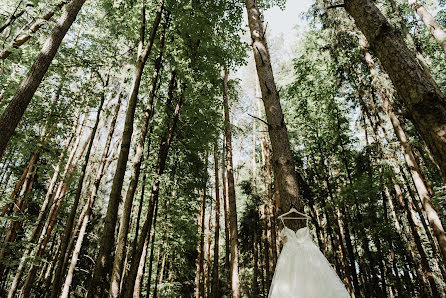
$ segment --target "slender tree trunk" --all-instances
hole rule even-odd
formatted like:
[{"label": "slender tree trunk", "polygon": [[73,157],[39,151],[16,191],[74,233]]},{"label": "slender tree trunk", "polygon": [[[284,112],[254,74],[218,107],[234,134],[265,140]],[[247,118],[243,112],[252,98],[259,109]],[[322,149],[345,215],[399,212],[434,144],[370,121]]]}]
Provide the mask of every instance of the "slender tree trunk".
[{"label": "slender tree trunk", "polygon": [[231,276],[231,287],[232,297],[236,298],[240,297],[239,263],[238,240],[237,214],[233,168],[232,151],[232,136],[229,116],[228,93],[227,85],[228,73],[225,69],[223,83],[223,97],[225,121],[225,144],[226,162],[227,184],[229,219],[230,236],[231,270],[230,268]]},{"label": "slender tree trunk", "polygon": [[[106,166],[109,155],[110,148],[118,117],[123,94],[121,90],[118,95],[118,100],[112,113],[112,119],[103,151],[100,162],[89,198],[86,203],[79,217],[80,228],[79,232],[68,269],[67,275],[62,290],[61,298],[68,298],[70,289],[80,252],[86,232],[92,210],[98,194],[100,184],[105,171]],[[127,70],[125,70],[123,75],[121,87],[124,83]]]},{"label": "slender tree trunk", "polygon": [[223,196],[223,204],[224,220],[225,224],[224,228],[225,234],[225,268],[228,275],[227,275],[229,283],[231,279],[230,268],[230,236],[229,219],[228,196],[227,187],[226,170],[226,166],[225,141],[223,136],[223,142],[222,167],[222,174]]},{"label": "slender tree trunk", "polygon": [[149,270],[147,280],[147,291],[146,298],[149,298],[152,279],[153,260],[154,258],[155,239],[156,233],[156,225],[158,213],[158,208],[159,200],[157,200],[155,204],[154,218],[153,221],[153,228],[151,238],[151,247],[149,261]]},{"label": "slender tree trunk", "polygon": [[[259,273],[259,256],[258,243],[259,239],[257,229],[258,231],[257,223],[258,225],[257,220],[254,220],[254,225],[253,230],[254,228],[253,243],[252,251],[253,255],[253,276],[252,285],[253,293],[253,297],[258,297],[259,295],[258,279]],[[268,262],[265,262],[265,265],[268,266]]]},{"label": "slender tree trunk", "polygon": [[[212,266],[211,255],[212,232],[212,203],[210,203],[209,214],[208,227],[207,231],[208,229],[207,238],[208,236],[207,243],[207,258],[206,265],[207,263],[206,270],[206,293],[205,297],[210,297],[211,285],[211,271]],[[207,161],[206,163],[206,169],[207,167]]]},{"label": "slender tree trunk", "polygon": [[445,53],[446,53],[446,33],[443,29],[428,10],[417,0],[406,0],[407,2],[414,12],[416,12],[434,38],[438,42]]},{"label": "slender tree trunk", "polygon": [[0,161],[7,145],[30,102],[49,67],[65,35],[73,23],[85,0],[72,0],[69,4],[56,24],[26,76],[22,81],[11,101],[0,117]]},{"label": "slender tree trunk", "polygon": [[205,216],[206,200],[204,190],[200,190],[200,201],[201,199],[200,208],[200,212],[197,219],[198,227],[198,233],[197,258],[196,265],[195,298],[201,298],[205,297],[204,288],[204,282],[203,278],[204,274],[204,240]]},{"label": "slender tree trunk", "polygon": [[[262,94],[262,98],[265,108],[269,134],[272,146],[274,176],[277,181],[280,197],[280,211],[283,213],[289,210],[292,203],[298,210],[303,211],[303,206],[299,190],[297,173],[295,169],[286,126],[280,102],[279,94],[275,84],[270,57],[262,21],[261,22],[260,13],[255,0],[244,0],[248,14],[248,21],[251,35],[255,61]],[[296,221],[295,225],[300,224]]]},{"label": "slender tree trunk", "polygon": [[[431,201],[431,195],[429,192],[425,182],[419,165],[416,160],[410,143],[409,142],[405,132],[398,118],[394,112],[387,94],[380,92],[381,98],[383,102],[384,109],[391,122],[397,137],[403,149],[405,160],[410,172],[428,219],[429,223],[433,230],[440,247],[441,254],[443,258],[443,263],[446,258],[446,234],[437,211],[435,209]],[[367,43],[363,38],[361,41],[361,47],[370,70],[373,76],[377,79],[379,76],[372,57],[367,49]]]},{"label": "slender tree trunk", "polygon": [[214,252],[213,261],[212,276],[211,293],[210,297],[217,298],[219,293],[219,255],[220,219],[220,194],[219,175],[218,152],[218,147],[216,142],[214,149],[214,154],[213,152],[214,160],[214,165],[215,187],[215,220],[214,243]]},{"label": "slender tree trunk", "polygon": [[[9,45],[7,48],[0,52],[0,59],[4,59],[8,58],[11,53],[10,47],[11,48],[17,49],[25,43],[47,22],[52,18],[57,11],[61,10],[63,6],[70,1],[62,0],[49,11],[44,14],[41,18],[37,19],[34,23],[30,25],[28,32],[23,34],[20,32]],[[2,30],[0,27],[0,33]],[[22,13],[25,11],[23,9]]]},{"label": "slender tree trunk", "polygon": [[371,0],[347,0],[344,4],[347,11],[354,19],[356,24],[366,37],[372,49],[389,75],[398,93],[402,97],[404,105],[408,111],[409,116],[428,146],[439,165],[442,173],[446,174],[446,100],[437,85],[433,83],[430,77],[418,63],[413,55],[405,44],[399,32],[393,28]]},{"label": "slender tree trunk", "polygon": [[75,125],[71,135],[67,140],[64,149],[59,157],[59,161],[55,169],[52,177],[50,181],[46,195],[41,207],[39,213],[38,217],[33,227],[33,229],[29,239],[29,243],[25,249],[16,272],[14,279],[10,287],[8,294],[8,298],[13,298],[17,290],[20,281],[26,266],[26,261],[32,249],[32,244],[35,242],[36,238],[41,230],[44,222],[44,218],[48,210],[49,206],[52,205],[54,189],[60,172],[60,168],[64,160],[67,151],[72,142],[77,125]]},{"label": "slender tree trunk", "polygon": [[137,63],[134,75],[134,79],[129,98],[122,137],[121,146],[109,200],[106,216],[105,223],[100,241],[100,248],[99,253],[96,259],[93,275],[88,291],[87,298],[99,298],[105,290],[107,283],[107,277],[111,270],[112,260],[112,252],[114,244],[119,202],[121,198],[121,194],[128,158],[130,151],[131,138],[133,131],[134,118],[139,90],[144,67],[151,51],[164,7],[164,0],[160,0],[156,16],[147,42],[143,49],[143,38],[140,39]]},{"label": "slender tree trunk", "polygon": [[[110,298],[118,298],[120,291],[121,273],[123,272],[124,260],[124,249],[127,242],[128,231],[129,229],[131,212],[134,198],[138,185],[142,162],[143,161],[144,147],[150,122],[153,114],[153,109],[155,93],[162,62],[162,56],[165,32],[167,25],[167,21],[165,22],[161,36],[160,47],[160,51],[155,63],[155,67],[149,91],[149,95],[147,104],[143,114],[142,125],[138,140],[136,146],[136,150],[133,159],[132,173],[131,174],[130,182],[123,207],[123,211],[120,223],[115,252],[109,295]],[[173,75],[173,81],[175,80],[175,76]]]},{"label": "slender tree trunk", "polygon": [[150,235],[151,226],[155,204],[158,199],[160,188],[160,177],[164,172],[166,162],[168,154],[178,120],[181,107],[184,99],[186,88],[186,84],[183,83],[177,105],[173,114],[171,123],[167,133],[163,136],[161,140],[156,171],[156,176],[154,180],[146,218],[142,229],[141,234],[135,254],[134,254],[128,275],[123,297],[128,298],[132,298],[134,287],[136,276],[144,246],[148,245],[148,239]]},{"label": "slender tree trunk", "polygon": [[78,207],[82,192],[85,177],[94,141],[100,120],[100,116],[106,99],[105,90],[108,84],[108,78],[107,81],[102,92],[95,123],[89,138],[90,139],[83,166],[81,170],[75,195],[73,201],[71,209],[63,234],[57,264],[54,273],[54,277],[51,290],[50,298],[57,298],[61,289],[61,282],[64,275],[64,261],[68,246],[72,233]]}]

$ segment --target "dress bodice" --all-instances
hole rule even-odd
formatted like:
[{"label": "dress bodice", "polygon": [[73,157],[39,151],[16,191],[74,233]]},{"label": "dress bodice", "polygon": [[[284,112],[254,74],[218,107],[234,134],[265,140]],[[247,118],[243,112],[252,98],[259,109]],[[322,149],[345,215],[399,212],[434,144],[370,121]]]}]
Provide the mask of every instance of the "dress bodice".
[{"label": "dress bodice", "polygon": [[299,243],[302,243],[309,240],[311,241],[311,239],[308,227],[304,227],[297,230],[296,232],[285,226],[283,230],[282,231],[282,235],[286,238],[286,242],[290,242],[291,241]]}]

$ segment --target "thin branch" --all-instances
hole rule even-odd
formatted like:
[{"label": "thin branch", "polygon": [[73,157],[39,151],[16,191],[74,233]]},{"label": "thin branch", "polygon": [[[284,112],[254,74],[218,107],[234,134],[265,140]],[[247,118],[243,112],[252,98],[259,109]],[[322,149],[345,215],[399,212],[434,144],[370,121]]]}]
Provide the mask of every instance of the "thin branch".
[{"label": "thin branch", "polygon": [[252,115],[248,113],[249,116],[262,122],[268,126],[269,127],[270,126],[267,122],[260,118]]},{"label": "thin branch", "polygon": [[338,8],[345,7],[344,3],[341,4],[331,5],[326,8],[327,9],[333,9]]}]

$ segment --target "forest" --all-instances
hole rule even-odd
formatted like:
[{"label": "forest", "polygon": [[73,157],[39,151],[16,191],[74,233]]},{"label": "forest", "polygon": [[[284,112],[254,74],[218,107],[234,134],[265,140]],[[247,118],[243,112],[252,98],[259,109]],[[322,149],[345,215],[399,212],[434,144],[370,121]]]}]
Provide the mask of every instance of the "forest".
[{"label": "forest", "polygon": [[[90,298],[173,297],[284,297],[273,293],[287,260],[291,241],[285,231],[309,231],[310,242],[349,297],[446,297],[446,125],[446,0],[23,0],[0,0],[0,297]],[[288,296],[309,298],[308,289],[324,288],[325,276],[308,279],[314,273],[299,266],[290,267],[294,275],[310,281]],[[282,215],[296,209],[304,218],[284,221]],[[288,18],[270,17],[272,11],[286,11]],[[289,28],[284,35],[273,29],[279,23]]]}]

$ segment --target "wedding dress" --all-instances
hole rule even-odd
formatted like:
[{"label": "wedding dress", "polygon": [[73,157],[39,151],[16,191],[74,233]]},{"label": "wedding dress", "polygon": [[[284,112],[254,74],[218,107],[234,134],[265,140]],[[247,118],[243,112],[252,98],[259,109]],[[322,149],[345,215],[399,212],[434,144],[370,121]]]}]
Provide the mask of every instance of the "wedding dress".
[{"label": "wedding dress", "polygon": [[343,284],[325,257],[313,242],[310,235],[308,227],[302,228],[295,232],[285,226],[281,234],[285,241],[283,248],[277,263],[268,298],[348,298],[350,297]]}]

